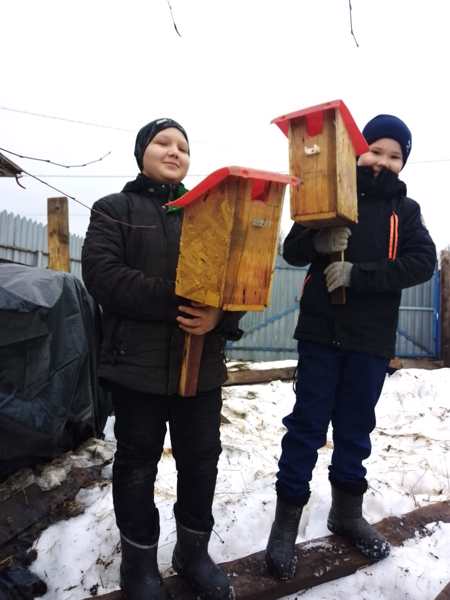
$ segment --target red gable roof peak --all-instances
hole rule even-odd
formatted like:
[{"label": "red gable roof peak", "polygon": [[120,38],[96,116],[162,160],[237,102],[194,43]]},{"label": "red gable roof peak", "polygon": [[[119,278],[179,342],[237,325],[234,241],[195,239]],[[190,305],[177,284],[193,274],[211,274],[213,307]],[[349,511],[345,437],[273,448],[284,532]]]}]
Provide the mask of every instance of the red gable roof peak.
[{"label": "red gable roof peak", "polygon": [[312,136],[316,135],[321,132],[323,124],[323,113],[328,110],[337,109],[339,110],[350,138],[356,155],[358,156],[368,151],[368,146],[366,141],[356,124],[348,108],[342,100],[335,100],[324,103],[303,109],[275,118],[271,122],[277,125],[287,137],[288,134],[290,121],[296,119],[303,117],[307,117],[307,122],[308,134]]},{"label": "red gable roof peak", "polygon": [[224,167],[213,172],[193,188],[181,197],[171,202],[167,203],[166,207],[184,207],[199,199],[206,193],[210,191],[228,177],[233,176],[253,180],[253,188],[252,195],[253,199],[262,199],[265,189],[270,182],[275,182],[293,185],[298,185],[299,179],[290,175],[285,175],[278,173],[235,166]]}]

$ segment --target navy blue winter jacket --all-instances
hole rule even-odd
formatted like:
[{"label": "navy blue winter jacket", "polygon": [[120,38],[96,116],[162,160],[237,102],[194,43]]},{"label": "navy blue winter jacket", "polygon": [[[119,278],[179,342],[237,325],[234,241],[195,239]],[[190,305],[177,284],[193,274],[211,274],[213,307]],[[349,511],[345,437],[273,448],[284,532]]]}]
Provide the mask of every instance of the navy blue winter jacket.
[{"label": "navy blue winter jacket", "polygon": [[352,232],[344,259],[354,264],[351,274],[351,284],[347,291],[347,300],[345,305],[332,305],[325,284],[324,270],[329,263],[329,257],[317,253],[314,247],[313,239],[318,230],[294,224],[284,243],[283,255],[288,263],[298,266],[310,265],[300,304],[300,314],[294,337],[347,349],[391,358],[394,354],[401,290],[424,282],[431,278],[436,264],[436,248],[422,220],[419,204],[406,196],[406,187],[393,172],[385,171],[374,178],[371,167],[357,167],[358,189],[358,223],[350,226]]}]

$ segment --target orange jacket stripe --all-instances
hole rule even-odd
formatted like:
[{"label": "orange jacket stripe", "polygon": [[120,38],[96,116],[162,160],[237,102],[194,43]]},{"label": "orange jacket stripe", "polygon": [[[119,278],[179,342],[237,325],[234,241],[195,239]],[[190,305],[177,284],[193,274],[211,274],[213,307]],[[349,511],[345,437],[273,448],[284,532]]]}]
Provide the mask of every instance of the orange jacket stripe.
[{"label": "orange jacket stripe", "polygon": [[393,254],[392,259],[395,260],[397,256],[398,242],[398,216],[394,211],[393,215],[394,219],[394,235],[393,250]]},{"label": "orange jacket stripe", "polygon": [[393,247],[394,227],[394,213],[393,213],[390,218],[390,227],[389,248],[388,257],[391,261],[393,257]]}]

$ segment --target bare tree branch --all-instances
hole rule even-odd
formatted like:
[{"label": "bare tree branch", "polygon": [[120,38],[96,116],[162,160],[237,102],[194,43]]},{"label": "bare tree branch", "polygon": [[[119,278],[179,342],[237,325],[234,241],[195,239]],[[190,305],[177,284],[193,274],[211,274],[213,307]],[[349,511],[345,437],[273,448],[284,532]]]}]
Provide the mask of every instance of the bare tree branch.
[{"label": "bare tree branch", "polygon": [[175,21],[172,8],[169,0],[167,0],[167,2],[170,12],[174,28],[179,37],[182,37],[179,31]]},{"label": "bare tree branch", "polygon": [[349,8],[350,26],[350,30],[351,34],[354,39],[356,46],[359,47],[359,46],[358,42],[354,33],[353,27],[352,12],[352,7],[351,0],[349,0]]}]

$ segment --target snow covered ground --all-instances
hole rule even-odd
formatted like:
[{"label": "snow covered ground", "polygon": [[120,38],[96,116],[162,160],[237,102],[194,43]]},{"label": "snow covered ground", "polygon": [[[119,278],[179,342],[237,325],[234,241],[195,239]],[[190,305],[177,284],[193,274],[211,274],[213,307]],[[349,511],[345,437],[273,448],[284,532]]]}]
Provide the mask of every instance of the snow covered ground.
[{"label": "snow covered ground", "polygon": [[[428,370],[411,369],[399,371],[387,379],[377,410],[377,428],[373,435],[373,453],[366,463],[370,487],[365,499],[365,513],[369,520],[374,522],[391,515],[401,515],[427,503],[450,499],[450,369]],[[220,563],[264,549],[274,512],[275,496],[273,487],[283,430],[281,420],[292,408],[294,397],[291,383],[276,381],[268,384],[224,388],[224,415],[229,422],[222,426],[223,452],[220,461],[214,511],[216,523],[210,546],[211,554]],[[76,499],[85,511],[70,520],[58,523],[45,530],[35,545],[39,557],[30,568],[48,582],[49,590],[44,600],[79,600],[95,593],[101,594],[117,589],[120,558],[110,487],[111,465],[104,469],[105,484],[81,491]],[[399,548],[394,548],[388,559],[348,577],[288,596],[289,600],[301,597],[305,600],[378,599],[391,600],[432,600],[450,579],[450,524],[436,523],[430,525],[431,536],[409,541]],[[156,496],[161,516],[159,563],[164,575],[170,574],[171,553],[175,542],[175,526],[172,513],[176,474],[168,436],[157,479]],[[298,541],[328,535],[326,520],[330,499],[327,471],[332,445],[330,438],[327,445],[321,449],[312,484],[312,495],[302,518]],[[114,450],[113,419],[109,419],[106,429],[105,452]]]}]

